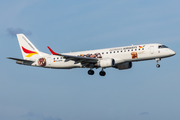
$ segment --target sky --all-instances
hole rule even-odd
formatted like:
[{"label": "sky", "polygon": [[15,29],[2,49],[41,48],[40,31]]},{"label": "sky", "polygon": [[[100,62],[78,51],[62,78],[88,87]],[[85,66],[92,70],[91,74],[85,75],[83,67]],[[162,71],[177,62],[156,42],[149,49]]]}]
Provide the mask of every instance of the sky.
[{"label": "sky", "polygon": [[[180,31],[180,0],[151,0],[147,1],[143,0],[80,0],[76,1],[72,0],[65,1],[61,0],[47,1],[49,0],[0,0],[0,41],[1,45],[0,80],[0,119],[3,120],[93,120],[162,120],[180,120],[180,110],[180,81],[179,77],[180,69],[179,59]],[[19,46],[16,36],[17,33],[24,33],[30,41],[41,51],[50,54],[47,45],[59,53],[71,52],[125,46],[152,43],[159,43],[164,44],[176,52],[175,56],[163,59],[159,63],[162,68],[156,68],[156,61],[152,60],[148,61],[134,62],[132,68],[127,70],[119,70],[111,68],[105,69],[106,73],[105,77],[98,76],[100,69],[95,70],[95,74],[92,76],[87,75],[88,68],[79,68],[70,70],[56,69],[49,69],[32,67],[19,65],[12,60],[6,59],[8,57],[22,58],[21,52]]]}]

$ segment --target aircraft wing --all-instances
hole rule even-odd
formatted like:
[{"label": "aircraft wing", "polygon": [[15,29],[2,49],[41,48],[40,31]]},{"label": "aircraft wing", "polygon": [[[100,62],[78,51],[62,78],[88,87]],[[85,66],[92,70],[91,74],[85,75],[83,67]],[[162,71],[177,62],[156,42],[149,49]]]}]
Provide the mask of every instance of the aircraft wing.
[{"label": "aircraft wing", "polygon": [[93,58],[87,57],[77,56],[69,55],[61,54],[54,52],[48,45],[48,48],[53,55],[56,55],[61,56],[66,59],[66,61],[72,60],[76,62],[74,63],[78,62],[77,63],[81,62],[82,63],[96,63],[98,60],[98,58]]}]

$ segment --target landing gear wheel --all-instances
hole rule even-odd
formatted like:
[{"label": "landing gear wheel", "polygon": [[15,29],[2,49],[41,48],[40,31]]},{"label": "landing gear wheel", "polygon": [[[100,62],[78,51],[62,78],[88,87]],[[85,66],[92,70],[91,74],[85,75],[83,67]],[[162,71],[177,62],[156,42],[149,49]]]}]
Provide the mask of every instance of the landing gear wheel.
[{"label": "landing gear wheel", "polygon": [[155,59],[157,64],[156,67],[159,68],[161,66],[157,63],[161,60],[161,58],[157,58]]},{"label": "landing gear wheel", "polygon": [[94,75],[94,71],[93,70],[89,70],[88,73],[90,75]]},{"label": "landing gear wheel", "polygon": [[106,74],[106,72],[104,71],[100,71],[99,74],[101,76],[105,76]]},{"label": "landing gear wheel", "polygon": [[155,66],[158,68],[161,66],[158,64]]}]

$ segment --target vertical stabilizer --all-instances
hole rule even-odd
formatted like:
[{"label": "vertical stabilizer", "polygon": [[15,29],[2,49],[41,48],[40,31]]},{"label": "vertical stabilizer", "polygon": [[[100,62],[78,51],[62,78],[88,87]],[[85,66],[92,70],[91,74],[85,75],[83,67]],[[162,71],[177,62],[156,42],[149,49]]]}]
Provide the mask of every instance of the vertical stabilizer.
[{"label": "vertical stabilizer", "polygon": [[19,43],[22,54],[24,59],[28,59],[35,58],[42,56],[40,52],[38,50],[28,39],[24,34],[17,34],[17,36]]}]

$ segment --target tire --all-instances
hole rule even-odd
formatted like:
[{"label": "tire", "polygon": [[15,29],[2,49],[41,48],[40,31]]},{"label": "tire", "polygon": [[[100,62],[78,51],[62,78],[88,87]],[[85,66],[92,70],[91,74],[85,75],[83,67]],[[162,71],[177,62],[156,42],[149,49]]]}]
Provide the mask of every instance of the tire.
[{"label": "tire", "polygon": [[101,76],[105,76],[106,74],[106,72],[104,71],[100,71],[99,74]]},{"label": "tire", "polygon": [[90,75],[94,75],[94,71],[93,70],[89,70],[88,73]]},{"label": "tire", "polygon": [[158,68],[160,68],[160,65],[158,64],[155,66]]}]

